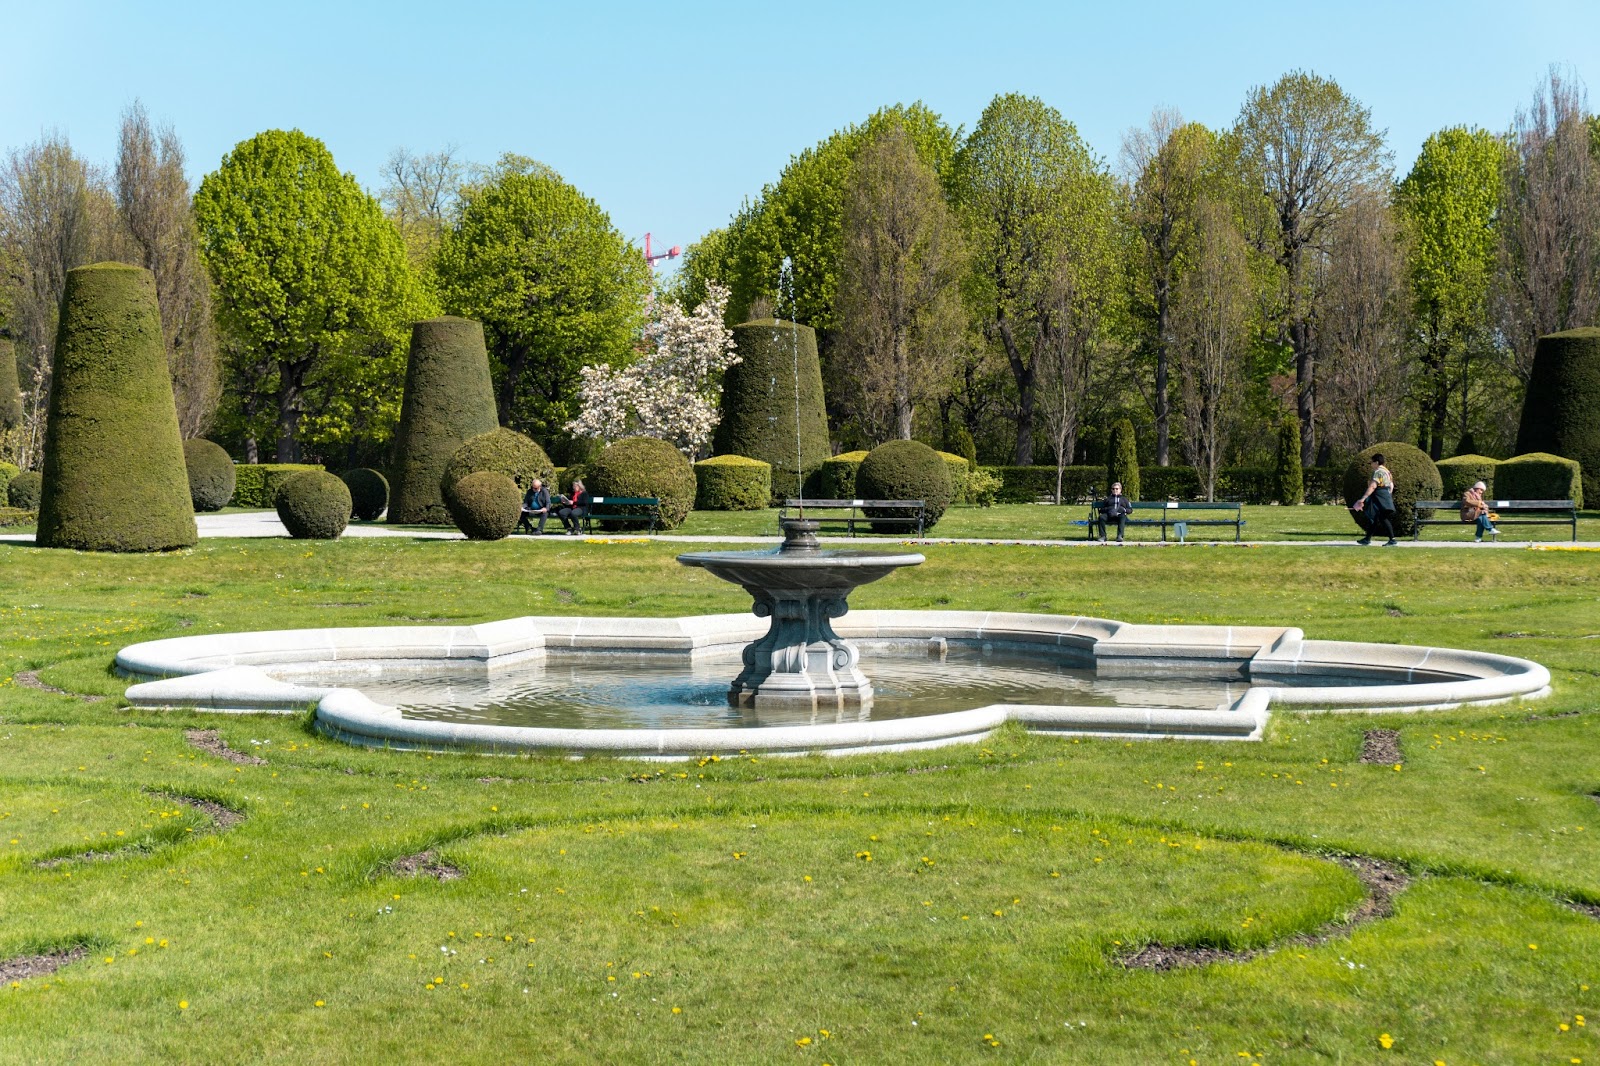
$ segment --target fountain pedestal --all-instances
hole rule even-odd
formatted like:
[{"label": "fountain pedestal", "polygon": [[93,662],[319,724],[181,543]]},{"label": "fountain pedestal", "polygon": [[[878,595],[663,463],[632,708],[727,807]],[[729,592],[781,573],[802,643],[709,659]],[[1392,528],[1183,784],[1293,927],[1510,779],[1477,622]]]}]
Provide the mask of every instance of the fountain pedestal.
[{"label": "fountain pedestal", "polygon": [[755,615],[772,619],[768,633],[743,650],[744,668],[730,686],[729,704],[754,710],[842,712],[871,705],[872,684],[859,668],[859,649],[835,633],[830,622],[848,612],[847,597],[853,588],[878,579],[898,568],[923,563],[922,554],[848,550],[821,550],[815,536],[818,523],[808,520],[782,520],[785,540],[777,551],[738,551],[689,553],[678,557],[682,564],[704,568],[716,576],[743,586],[752,595]]}]

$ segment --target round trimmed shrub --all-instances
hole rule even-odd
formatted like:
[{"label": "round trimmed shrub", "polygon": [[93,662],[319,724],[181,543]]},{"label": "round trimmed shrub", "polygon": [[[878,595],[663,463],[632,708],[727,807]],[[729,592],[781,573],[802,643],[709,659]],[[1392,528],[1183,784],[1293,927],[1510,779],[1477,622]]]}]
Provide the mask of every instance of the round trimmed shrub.
[{"label": "round trimmed shrub", "polygon": [[861,463],[867,456],[869,451],[859,450],[839,454],[824,461],[819,471],[817,499],[856,499],[856,478]]},{"label": "round trimmed shrub", "polygon": [[219,445],[209,440],[194,438],[184,442],[183,451],[193,509],[197,512],[215,512],[225,507],[233,497],[236,485],[236,466],[226,451]]},{"label": "round trimmed shrub", "polygon": [[1572,499],[1576,508],[1584,507],[1584,479],[1578,461],[1547,453],[1532,453],[1514,457],[1499,464],[1496,469],[1496,496],[1505,499]]},{"label": "round trimmed shrub", "polygon": [[21,469],[12,463],[0,461],[0,507],[7,504],[9,492],[9,485],[12,479],[21,473]]},{"label": "round trimmed shrub", "polygon": [[[1548,335],[1538,340],[1527,386],[1516,445],[1518,454],[1547,453],[1579,462],[1584,483],[1584,495],[1591,500],[1600,499],[1600,328],[1586,327]],[[1513,498],[1509,490],[1500,490],[1502,497]]]},{"label": "round trimmed shrub", "polygon": [[972,470],[967,461],[962,455],[941,451],[936,453],[945,462],[951,485],[951,502],[972,502],[968,497],[968,484]]},{"label": "round trimmed shrub", "polygon": [[694,464],[694,471],[697,482],[695,509],[725,511],[762,509],[768,506],[772,497],[770,464],[738,455],[725,455],[710,458]]},{"label": "round trimmed shrub", "polygon": [[344,482],[334,475],[325,471],[308,471],[297,474],[285,481],[278,491],[275,502],[277,514],[291,536],[296,539],[332,540],[339,538],[349,522],[352,506],[351,495]]},{"label": "round trimmed shrub", "polygon": [[520,517],[522,493],[510,477],[494,470],[481,470],[466,475],[450,484],[444,491],[445,503],[458,529],[472,540],[489,541],[503,539],[512,533]]},{"label": "round trimmed shrub", "polygon": [[194,545],[197,534],[153,276],[148,270],[119,263],[102,263],[68,271],[53,359],[36,542],[40,546],[96,551],[157,551]]},{"label": "round trimmed shrub", "polygon": [[[885,443],[872,450],[862,462],[856,476],[856,493],[859,498],[883,500],[923,500],[925,507],[925,529],[931,529],[943,514],[953,497],[947,463],[934,449],[919,441],[897,440]],[[909,518],[915,515],[907,509],[878,508],[865,511],[870,518]],[[873,532],[904,532],[907,528],[904,523],[873,522]]]},{"label": "round trimmed shrub", "polygon": [[1464,492],[1479,480],[1487,485],[1486,497],[1492,496],[1495,490],[1495,477],[1499,461],[1482,455],[1463,454],[1440,460],[1436,464],[1441,477],[1442,491],[1441,500],[1459,499]]},{"label": "round trimmed shrub", "polygon": [[[1362,496],[1371,477],[1371,456],[1381,453],[1394,479],[1393,495],[1397,513],[1394,521],[1396,536],[1414,534],[1419,513],[1415,505],[1418,500],[1442,500],[1442,482],[1439,469],[1425,452],[1410,444],[1399,442],[1382,442],[1363,449],[1346,468],[1343,479],[1344,504],[1351,505]],[[1420,517],[1429,517],[1434,512],[1426,509],[1420,512]]]},{"label": "round trimmed shrub", "polygon": [[445,487],[471,473],[493,471],[526,485],[536,476],[548,486],[554,484],[555,468],[545,451],[527,436],[508,429],[498,428],[469,439],[452,454],[445,465],[440,482],[441,495]]},{"label": "round trimmed shrub", "polygon": [[352,514],[355,519],[363,521],[372,521],[381,517],[389,502],[389,483],[382,473],[370,468],[357,468],[345,472],[341,477],[350,492],[352,501]]},{"label": "round trimmed shrub", "polygon": [[811,493],[816,472],[831,453],[816,335],[811,327],[774,319],[762,319],[732,327],[740,362],[729,368],[724,375],[720,418],[713,441],[716,454],[737,454],[771,464],[774,496],[782,498],[798,496],[803,486]]},{"label": "round trimmed shrub", "polygon": [[[670,530],[680,525],[693,508],[697,490],[695,471],[685,457],[669,442],[653,438],[633,437],[618,441],[605,448],[589,466],[585,484],[595,497],[654,497],[660,500],[660,529]],[[634,528],[616,525],[602,522],[602,527],[608,530]]]},{"label": "round trimmed shrub", "polygon": [[450,520],[442,495],[442,476],[451,458],[467,440],[494,430],[499,426],[482,324],[469,319],[447,316],[413,323],[400,422],[396,433],[391,470],[394,478],[388,518],[391,523],[448,525]]},{"label": "round trimmed shrub", "polygon": [[11,478],[8,488],[8,502],[11,507],[32,511],[38,511],[42,494],[42,474],[37,471],[24,471]]}]

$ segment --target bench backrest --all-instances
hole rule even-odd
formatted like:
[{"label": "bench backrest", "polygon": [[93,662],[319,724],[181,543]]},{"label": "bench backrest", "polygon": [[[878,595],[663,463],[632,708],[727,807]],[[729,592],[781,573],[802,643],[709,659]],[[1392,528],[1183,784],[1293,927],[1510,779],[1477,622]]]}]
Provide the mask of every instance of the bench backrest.
[{"label": "bench backrest", "polygon": [[1212,502],[1140,501],[1135,501],[1130,505],[1136,510],[1223,510],[1242,511],[1242,505],[1237,502],[1220,501]]},{"label": "bench backrest", "polygon": [[[1484,499],[1484,505],[1494,509],[1507,510],[1555,510],[1568,511],[1576,509],[1574,500],[1502,500]],[[1415,506],[1424,509],[1458,509],[1461,505],[1461,501],[1418,501]]]},{"label": "bench backrest", "polygon": [[785,507],[792,508],[844,509],[870,507],[921,508],[925,507],[925,500],[878,500],[856,499],[852,500],[832,499],[823,500],[809,499],[803,501],[791,498],[785,500]]},{"label": "bench backrest", "polygon": [[591,498],[591,505],[612,505],[659,506],[659,499],[651,497],[604,497],[596,496]]}]

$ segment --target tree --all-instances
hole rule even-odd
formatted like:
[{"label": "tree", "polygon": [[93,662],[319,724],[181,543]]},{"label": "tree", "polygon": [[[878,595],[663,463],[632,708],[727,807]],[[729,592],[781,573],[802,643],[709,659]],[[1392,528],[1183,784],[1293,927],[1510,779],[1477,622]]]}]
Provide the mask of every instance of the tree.
[{"label": "tree", "polygon": [[1386,183],[1389,161],[1381,131],[1372,129],[1370,113],[1331,80],[1298,70],[1283,76],[1272,87],[1256,87],[1249,94],[1235,126],[1242,153],[1272,205],[1277,224],[1271,236],[1273,254],[1285,273],[1286,295],[1278,327],[1294,351],[1297,407],[1303,464],[1311,465],[1315,459],[1317,415],[1315,257],[1324,251],[1331,227],[1361,195]]},{"label": "tree", "polygon": [[385,442],[398,418],[407,328],[432,310],[406,260],[401,237],[351,175],[340,173],[325,145],[298,130],[269,130],[238,144],[202,182],[193,202],[201,249],[215,287],[218,321],[228,337],[226,374],[249,459],[256,461],[258,434],[272,433],[278,462],[296,462],[307,444]]},{"label": "tree", "polygon": [[837,301],[840,376],[848,382],[849,410],[872,440],[911,439],[915,409],[946,376],[966,328],[959,290],[965,267],[964,248],[954,216],[945,203],[936,173],[920,159],[908,133],[893,125],[880,131],[857,155],[845,196],[840,285]]},{"label": "tree", "polygon": [[115,172],[115,189],[118,211],[134,246],[136,262],[154,274],[163,338],[181,433],[186,438],[198,437],[208,430],[220,396],[219,356],[213,324],[209,285],[198,250],[188,181],[184,174],[184,155],[180,140],[170,125],[156,130],[142,104],[136,102],[123,114]]},{"label": "tree", "polygon": [[1500,201],[1499,275],[1495,295],[1496,321],[1522,381],[1526,383],[1539,336],[1593,324],[1600,310],[1600,164],[1595,159],[1593,127],[1587,117],[1584,91],[1552,68],[1529,109],[1518,111],[1510,134],[1511,150],[1506,157]]},{"label": "tree", "polygon": [[1494,270],[1497,238],[1495,224],[1505,152],[1501,143],[1487,131],[1454,127],[1429,135],[1409,175],[1396,187],[1396,205],[1406,229],[1408,250],[1405,272],[1412,314],[1410,337],[1420,359],[1424,446],[1435,461],[1442,457],[1455,369],[1462,384],[1460,437],[1468,432],[1467,387],[1469,359],[1492,347],[1488,297]]},{"label": "tree", "polygon": [[627,361],[644,315],[644,301],[652,280],[641,253],[614,228],[607,214],[593,201],[544,166],[532,169],[504,168],[490,182],[464,188],[458,221],[441,242],[434,266],[447,311],[483,322],[495,379],[499,421],[551,446],[577,413],[574,404],[583,365],[620,365]]},{"label": "tree", "polygon": [[[994,98],[957,156],[954,180],[957,202],[973,255],[969,291],[974,317],[985,340],[1003,353],[1017,389],[1015,463],[1032,464],[1039,358],[1093,357],[1105,305],[1120,288],[1115,252],[1114,192],[1111,182],[1071,123],[1037,99],[1013,94]],[[1076,438],[1076,409],[1070,404],[1061,414],[1067,430],[1060,438],[1069,455]]]},{"label": "tree", "polygon": [[420,272],[426,268],[441,242],[464,179],[466,168],[457,158],[457,149],[453,144],[436,152],[415,154],[402,147],[396,148],[385,162],[382,172],[385,184],[378,196],[386,214],[400,232],[413,268]]}]

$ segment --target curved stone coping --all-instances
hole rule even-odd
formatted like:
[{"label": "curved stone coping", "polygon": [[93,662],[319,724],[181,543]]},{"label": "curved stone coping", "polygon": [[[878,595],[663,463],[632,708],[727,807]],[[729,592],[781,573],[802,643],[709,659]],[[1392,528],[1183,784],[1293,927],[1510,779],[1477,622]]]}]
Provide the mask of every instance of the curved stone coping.
[{"label": "curved stone coping", "polygon": [[[300,712],[315,707],[319,730],[353,743],[405,749],[608,753],[657,758],[685,758],[713,751],[789,754],[904,750],[980,740],[1009,719],[1035,732],[1151,738],[1259,739],[1273,706],[1381,711],[1413,710],[1545,695],[1549,672],[1535,662],[1489,653],[1383,644],[1307,640],[1297,628],[1135,625],[1091,617],[960,611],[857,611],[835,623],[841,637],[866,640],[991,643],[1083,657],[1105,674],[1167,671],[1255,681],[1238,701],[1219,709],[999,705],[921,718],[779,727],[610,730],[530,728],[410,719],[352,689],[286,680],[401,671],[487,672],[551,655],[696,653],[748,643],[765,633],[765,622],[749,614],[670,618],[527,617],[473,626],[412,626],[280,631],[182,637],[129,646],[115,657],[119,673],[143,681],[128,688],[128,701],[140,707],[190,707],[226,711]],[[1392,681],[1363,687],[1271,685],[1272,678],[1327,676]]]}]

